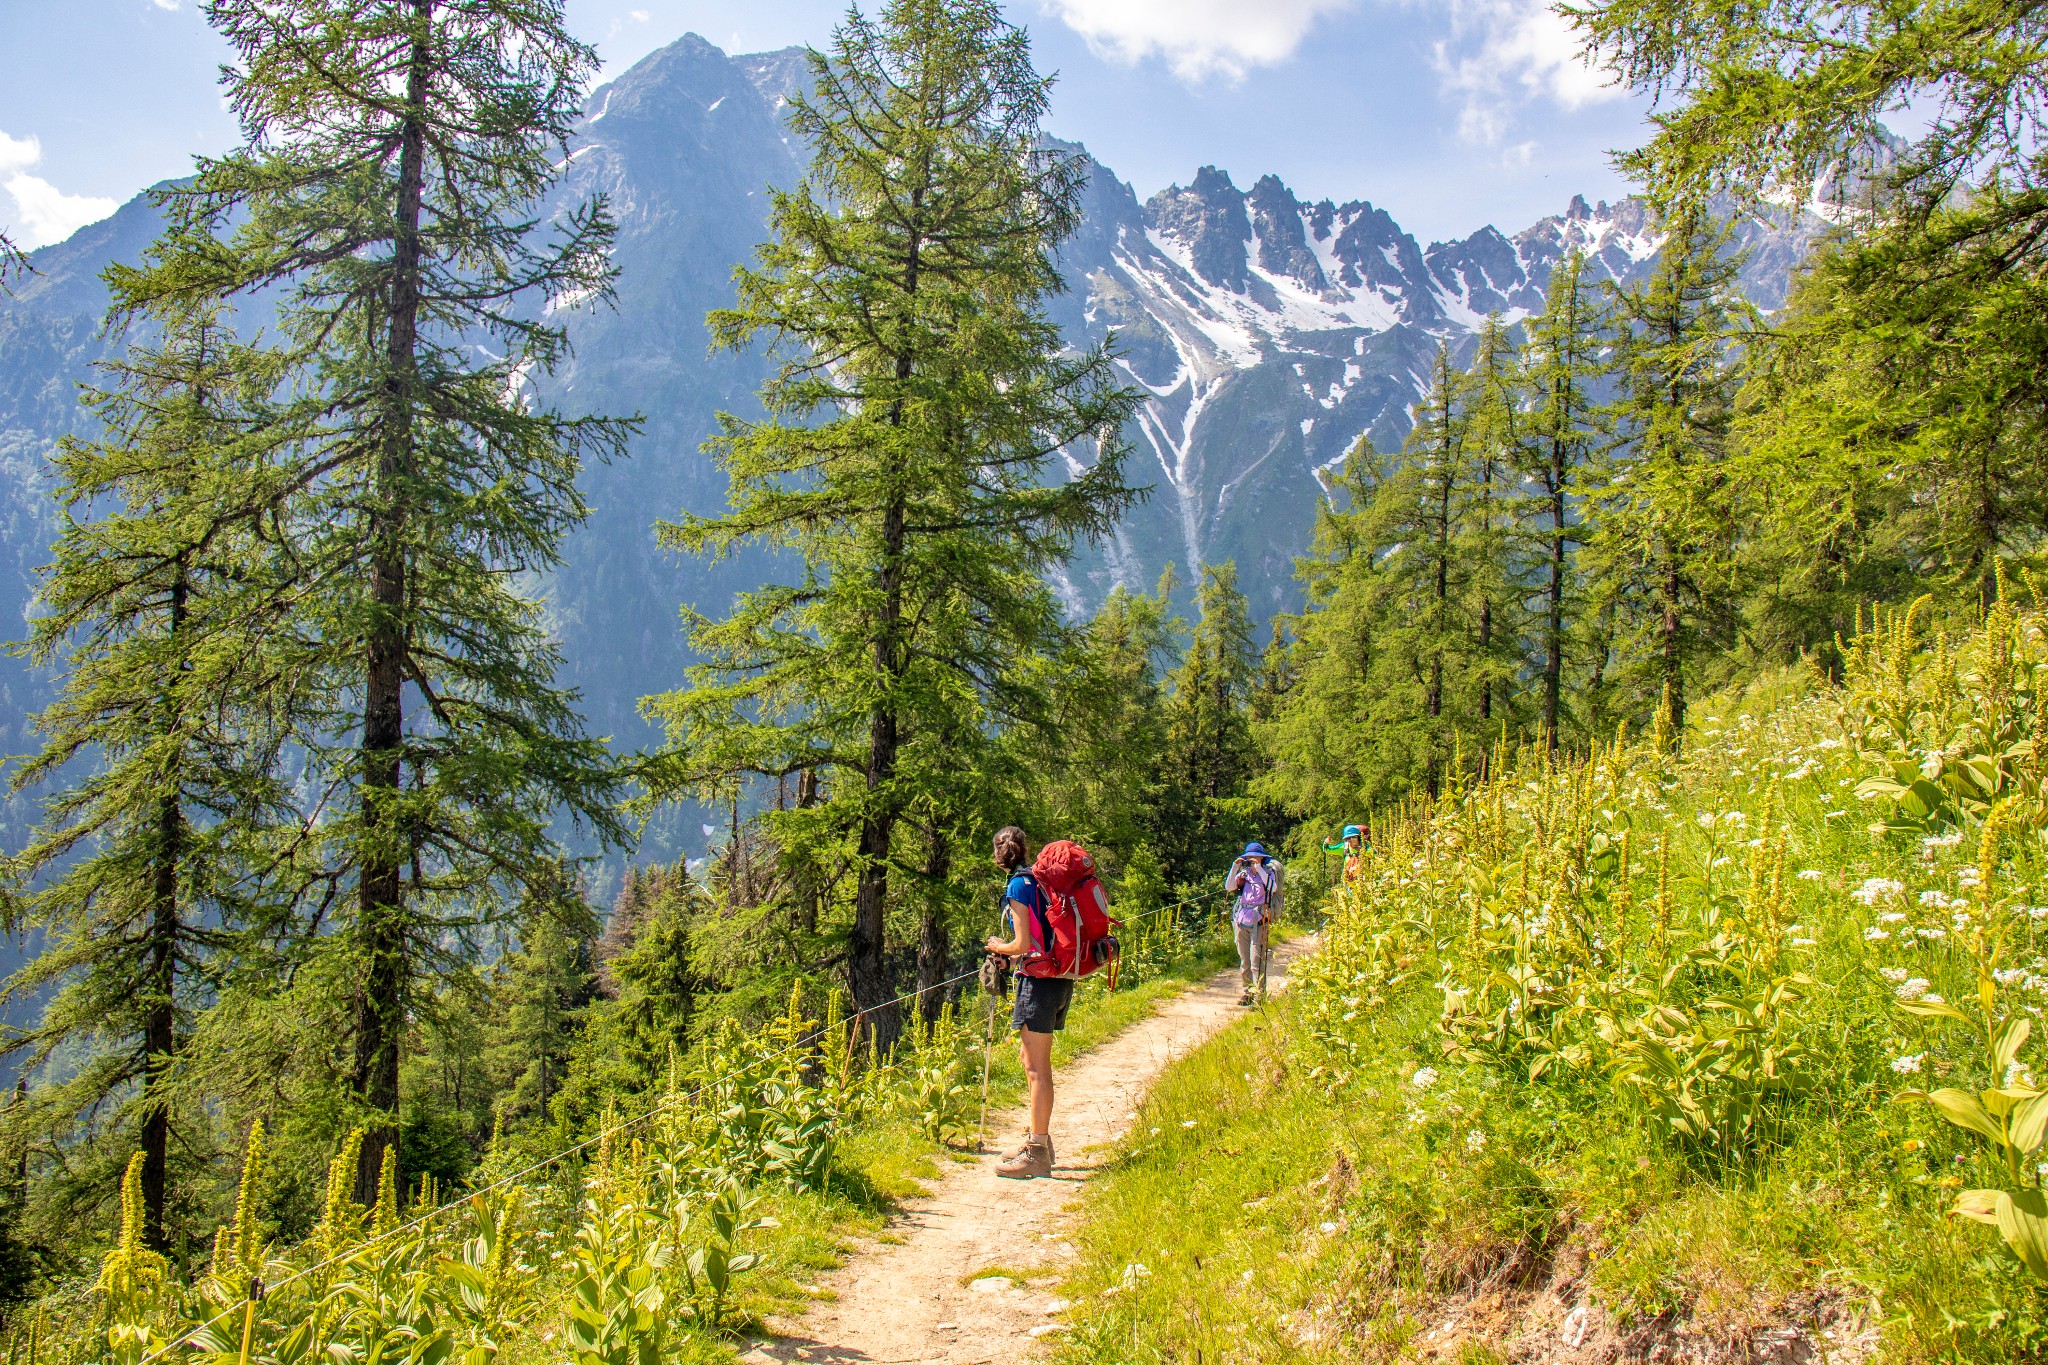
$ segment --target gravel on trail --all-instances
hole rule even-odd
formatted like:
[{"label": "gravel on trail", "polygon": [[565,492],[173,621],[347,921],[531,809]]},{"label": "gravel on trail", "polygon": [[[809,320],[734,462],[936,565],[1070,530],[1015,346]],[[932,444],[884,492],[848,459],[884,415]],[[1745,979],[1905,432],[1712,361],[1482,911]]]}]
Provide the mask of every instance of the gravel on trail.
[{"label": "gravel on trail", "polygon": [[[1058,1161],[1050,1179],[1009,1181],[993,1174],[1002,1153],[1019,1145],[1028,1118],[1021,1107],[989,1115],[989,1150],[944,1172],[923,1198],[906,1201],[884,1231],[897,1241],[864,1240],[841,1269],[823,1278],[821,1288],[836,1297],[814,1303],[801,1317],[771,1321],[769,1340],[751,1339],[746,1363],[811,1362],[823,1365],[977,1365],[1042,1358],[1065,1325],[1058,1286],[1074,1250],[1066,1240],[1089,1181],[1130,1126],[1146,1090],[1167,1065],[1246,1012],[1240,1006],[1237,972],[1232,968],[1166,1001],[1154,1012],[1059,1071],[1053,1133]],[[1314,942],[1297,939],[1274,947],[1270,988],[1284,990],[1288,965]],[[983,1268],[995,1268],[988,1277],[962,1281]]]}]

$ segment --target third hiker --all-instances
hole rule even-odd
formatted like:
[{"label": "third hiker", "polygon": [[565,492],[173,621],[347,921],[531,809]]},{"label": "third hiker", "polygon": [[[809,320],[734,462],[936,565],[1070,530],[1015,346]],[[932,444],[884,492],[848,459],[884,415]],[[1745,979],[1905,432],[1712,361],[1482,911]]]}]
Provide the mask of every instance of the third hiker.
[{"label": "third hiker", "polygon": [[1280,912],[1284,873],[1280,863],[1270,857],[1261,843],[1253,840],[1233,863],[1225,884],[1226,893],[1235,893],[1236,899],[1232,915],[1243,992],[1238,1005],[1249,1006],[1265,997],[1270,929]]}]

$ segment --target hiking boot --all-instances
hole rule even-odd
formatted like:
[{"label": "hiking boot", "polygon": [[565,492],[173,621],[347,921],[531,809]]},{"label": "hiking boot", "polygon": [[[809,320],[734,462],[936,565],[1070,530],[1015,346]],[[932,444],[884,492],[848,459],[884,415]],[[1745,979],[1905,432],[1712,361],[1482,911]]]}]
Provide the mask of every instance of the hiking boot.
[{"label": "hiking boot", "polygon": [[1246,991],[1241,996],[1237,1004],[1241,1007],[1251,1007],[1254,1003],[1254,997],[1250,991]]},{"label": "hiking boot", "polygon": [[996,1174],[1002,1178],[1023,1179],[1046,1177],[1051,1174],[1054,1158],[1052,1141],[1048,1137],[1044,1139],[1027,1139],[1022,1147],[1007,1157],[996,1167]]}]

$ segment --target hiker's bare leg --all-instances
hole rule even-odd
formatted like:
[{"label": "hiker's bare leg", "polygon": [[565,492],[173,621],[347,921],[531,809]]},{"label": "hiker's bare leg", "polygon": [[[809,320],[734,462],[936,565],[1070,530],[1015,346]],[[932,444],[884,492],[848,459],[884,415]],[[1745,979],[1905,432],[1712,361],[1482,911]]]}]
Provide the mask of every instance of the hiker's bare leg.
[{"label": "hiker's bare leg", "polygon": [[1054,1082],[1051,1056],[1054,1034],[1022,1029],[1020,1033],[1020,1055],[1029,1085],[1031,1121],[1031,1135],[1048,1135],[1054,1104]]}]

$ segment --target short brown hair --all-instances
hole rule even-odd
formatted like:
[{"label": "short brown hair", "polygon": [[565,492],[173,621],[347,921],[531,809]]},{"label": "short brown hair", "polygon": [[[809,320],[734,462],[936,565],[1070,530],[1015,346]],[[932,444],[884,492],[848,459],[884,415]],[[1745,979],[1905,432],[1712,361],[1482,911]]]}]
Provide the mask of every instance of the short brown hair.
[{"label": "short brown hair", "polygon": [[1020,827],[1008,826],[998,830],[993,839],[993,854],[997,865],[1006,871],[1012,870],[1027,862],[1029,848],[1027,836]]}]

